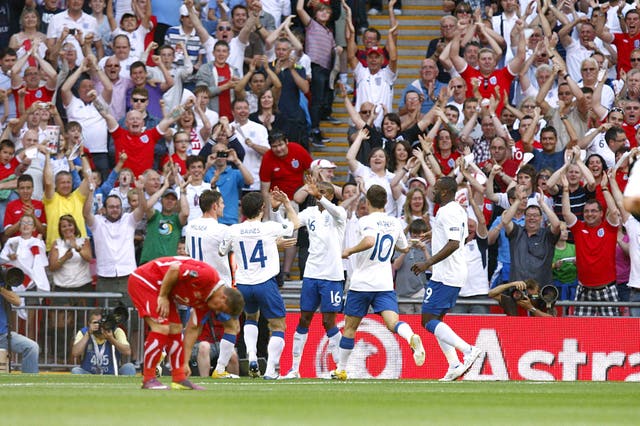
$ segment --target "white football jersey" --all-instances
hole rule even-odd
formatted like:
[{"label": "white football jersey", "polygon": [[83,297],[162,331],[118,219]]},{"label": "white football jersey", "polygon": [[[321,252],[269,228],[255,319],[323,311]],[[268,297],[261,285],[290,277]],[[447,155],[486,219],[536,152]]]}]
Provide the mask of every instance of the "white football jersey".
[{"label": "white football jersey", "polygon": [[294,230],[292,222],[284,220],[284,223],[272,222],[248,221],[230,226],[219,250],[221,254],[225,254],[232,250],[235,254],[235,261],[237,265],[236,284],[249,285],[261,284],[276,276],[280,271],[280,261],[276,241],[277,237],[290,237]]},{"label": "white football jersey", "polygon": [[335,281],[342,281],[344,276],[341,258],[347,215],[345,209],[332,203],[324,197],[319,201],[325,209],[322,213],[317,206],[308,207],[298,214],[301,226],[306,226],[309,236],[309,255],[305,266],[304,277]]},{"label": "white football jersey", "polygon": [[459,241],[460,245],[452,254],[432,267],[432,280],[440,282],[446,285],[457,287],[462,287],[466,280],[468,272],[464,251],[465,241],[468,235],[468,219],[466,210],[456,201],[452,201],[441,207],[437,212],[432,231],[432,254],[435,255],[446,245],[449,240]]},{"label": "white football jersey", "polygon": [[357,291],[390,291],[394,289],[391,261],[395,246],[402,250],[408,247],[407,239],[403,231],[403,225],[400,219],[388,215],[382,212],[375,212],[359,219],[359,241],[368,236],[373,237],[375,241],[374,247],[351,256],[353,263],[353,272],[349,289]]},{"label": "white football jersey", "polygon": [[231,286],[232,282],[231,272],[229,262],[227,256],[220,256],[219,252],[219,248],[228,229],[227,225],[220,224],[216,219],[201,217],[188,222],[185,228],[185,247],[187,252],[191,258],[205,262],[216,269],[220,276],[227,286]]}]

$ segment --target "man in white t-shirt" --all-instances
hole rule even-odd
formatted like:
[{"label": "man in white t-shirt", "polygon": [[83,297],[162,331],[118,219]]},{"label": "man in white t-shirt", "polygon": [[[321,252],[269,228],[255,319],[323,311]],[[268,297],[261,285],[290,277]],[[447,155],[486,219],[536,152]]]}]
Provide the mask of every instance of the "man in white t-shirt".
[{"label": "man in white t-shirt", "polygon": [[[357,47],[355,42],[348,40],[347,47],[347,54],[349,66],[354,70],[354,76],[358,95],[355,107],[358,112],[362,103],[366,102],[370,102],[377,106],[381,105],[386,108],[386,112],[392,112],[393,92],[393,87],[394,83],[397,78],[397,49],[395,40],[396,36],[397,26],[389,30],[388,38],[386,48],[389,55],[389,61],[388,66],[382,68],[385,60],[384,52],[384,48],[380,46],[374,46],[366,50],[368,67],[364,67],[359,61],[356,55],[356,51]],[[374,122],[377,127],[381,125],[384,113],[383,108],[378,108],[377,116]],[[356,37],[352,33],[351,38]]]},{"label": "man in white t-shirt", "polygon": [[249,120],[249,103],[245,100],[235,99],[232,104],[232,109],[234,120],[231,125],[235,132],[235,135],[245,151],[245,156],[243,162],[244,166],[249,170],[253,178],[253,182],[247,190],[250,191],[260,191],[260,182],[259,171],[263,155],[271,149],[268,140],[268,131],[263,125]]},{"label": "man in white t-shirt", "polygon": [[96,49],[98,58],[104,57],[104,51],[102,41],[97,33],[97,23],[96,19],[82,10],[84,0],[67,0],[67,10],[53,16],[50,21],[47,30],[47,45],[48,49],[52,48],[62,34],[65,28],[70,30],[63,43],[70,42],[76,48],[77,54],[77,62],[78,66],[84,58],[82,48],[76,37],[77,32],[82,40],[91,33],[93,37],[93,43]]},{"label": "man in white t-shirt", "polygon": [[189,183],[186,187],[189,210],[188,223],[202,216],[203,212],[199,206],[199,197],[204,191],[211,188],[210,184],[204,181],[205,164],[205,160],[201,157],[197,155],[189,155],[186,160],[187,173],[190,179]]},{"label": "man in white t-shirt", "polygon": [[[457,188],[456,179],[449,177],[443,177],[438,180],[434,188],[434,202],[440,205],[432,229],[432,257],[424,262],[415,263],[411,269],[416,273],[421,273],[432,267],[432,276],[427,285],[422,307],[422,325],[435,336],[449,364],[449,369],[441,381],[452,381],[465,374],[475,361],[483,353],[480,349],[465,342],[443,321],[444,315],[455,305],[460,288],[464,285],[468,272],[464,249],[464,243],[468,235],[468,219],[466,211],[455,199]],[[464,353],[464,362],[460,362],[456,349]]]},{"label": "man in white t-shirt", "polygon": [[[207,263],[217,271],[222,281],[228,286],[232,286],[232,276],[228,257],[219,255],[218,250],[228,229],[227,225],[219,224],[218,219],[223,216],[224,201],[219,191],[206,190],[199,195],[199,207],[203,216],[189,221],[185,227],[185,246],[188,254],[193,258]],[[236,339],[239,329],[239,319],[220,312],[215,318],[223,323],[224,333],[220,340],[218,360],[211,378],[238,378],[238,376],[227,371],[227,367],[235,349]]]},{"label": "man in white t-shirt", "polygon": [[[144,216],[147,204],[143,194],[144,181],[142,178],[135,182],[138,193],[139,205],[133,212],[123,214],[122,203],[118,195],[109,195],[104,202],[106,211],[104,215],[93,215],[93,190],[86,198],[83,210],[83,215],[87,226],[92,232],[95,244],[95,253],[98,279],[97,290],[103,292],[119,292],[123,294],[123,302],[128,308],[133,306],[127,288],[128,277],[137,267],[135,258],[134,237],[136,225]],[[153,205],[160,196],[156,195],[149,205]]]},{"label": "man in white t-shirt", "polygon": [[[284,192],[274,189],[271,193],[271,205],[274,209],[277,222],[271,221],[262,222],[265,200],[261,193],[253,192],[244,195],[241,201],[241,209],[247,220],[239,224],[231,225],[219,249],[219,255],[224,256],[233,250],[238,267],[236,273],[237,288],[244,296],[246,321],[243,330],[249,365],[249,375],[255,378],[260,375],[257,359],[258,319],[261,314],[267,319],[271,333],[268,345],[267,367],[264,376],[264,380],[273,380],[278,378],[277,368],[284,345],[284,338],[286,309],[275,278],[280,273],[280,261],[276,241],[282,237],[290,237],[299,226],[298,217],[287,196]],[[280,204],[285,204],[288,220],[283,219],[278,210]],[[296,240],[289,238],[289,243]]]},{"label": "man in white t-shirt", "polygon": [[306,208],[298,215],[301,226],[306,226],[309,237],[309,253],[304,271],[300,302],[301,317],[295,332],[292,351],[293,363],[291,369],[283,379],[300,379],[299,368],[310,325],[315,312],[319,307],[323,317],[322,322],[329,342],[327,351],[332,354],[334,361],[338,362],[338,346],[342,336],[336,325],[336,314],[342,310],[344,275],[341,258],[347,215],[345,209],[330,202],[335,196],[333,185],[329,182],[318,182],[307,179],[307,192],[317,200],[318,205]]},{"label": "man in white t-shirt", "polygon": [[360,242],[354,247],[346,248],[341,257],[347,258],[354,254],[353,271],[344,312],[345,320],[342,337],[339,344],[339,359],[336,369],[331,372],[331,379],[346,380],[349,358],[355,346],[355,332],[371,306],[374,312],[381,315],[387,328],[404,338],[411,347],[416,365],[421,366],[425,360],[425,353],[420,336],[414,333],[408,324],[399,320],[397,297],[394,288],[391,260],[394,248],[399,251],[405,253],[409,251],[403,223],[397,218],[387,215],[384,210],[387,199],[387,191],[379,185],[373,185],[367,190],[366,198],[370,214],[359,219]]},{"label": "man in white t-shirt", "polygon": [[82,127],[84,146],[91,152],[94,165],[101,173],[104,180],[108,174],[109,165],[107,143],[108,132],[106,120],[101,115],[93,104],[89,93],[96,88],[93,79],[82,79],[78,85],[78,97],[74,96],[71,90],[83,73],[88,72],[99,77],[102,83],[101,98],[109,105],[112,100],[112,85],[103,70],[97,67],[95,56],[91,55],[82,61],[82,63],[67,79],[61,87],[60,93],[69,121],[77,121]]}]

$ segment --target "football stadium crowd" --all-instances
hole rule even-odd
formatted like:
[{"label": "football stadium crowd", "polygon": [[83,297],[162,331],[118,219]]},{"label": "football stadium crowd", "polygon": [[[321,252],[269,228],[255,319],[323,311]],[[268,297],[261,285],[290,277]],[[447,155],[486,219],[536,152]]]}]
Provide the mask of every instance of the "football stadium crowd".
[{"label": "football stadium crowd", "polygon": [[[262,194],[265,220],[290,208],[300,216],[315,206],[341,206],[347,214],[340,235],[342,249],[360,242],[358,220],[368,214],[367,190],[377,184],[386,190],[385,214],[401,219],[410,250],[391,255],[396,295],[416,302],[401,305],[400,313],[419,313],[430,271],[417,271],[411,266],[431,258],[431,231],[439,206],[434,200],[434,185],[442,176],[454,177],[459,186],[454,200],[467,211],[469,234],[463,245],[468,272],[455,313],[490,313],[489,305],[472,301],[496,299],[508,315],[555,316],[539,302],[545,291],[557,290],[558,299],[603,303],[571,307],[569,314],[585,316],[640,316],[640,308],[611,306],[605,302],[640,301],[640,225],[623,200],[640,192],[640,171],[631,174],[638,152],[640,117],[640,10],[637,3],[612,0],[604,4],[585,0],[478,0],[441,2],[440,35],[429,42],[415,79],[400,90],[396,85],[403,39],[401,0],[316,0],[10,0],[0,5],[0,219],[3,223],[1,259],[5,268],[18,267],[27,277],[14,290],[123,293],[123,306],[132,307],[126,281],[137,267],[158,258],[179,255],[207,259],[200,238],[188,237],[203,216],[228,227],[246,220],[239,203],[246,194]],[[278,240],[283,262],[277,284],[304,277],[308,259],[315,274],[318,249],[306,228],[317,225],[308,219],[296,232],[297,241]],[[93,340],[96,353],[106,339],[124,356],[132,355],[125,335],[109,330],[94,341],[104,317],[92,310],[88,324],[78,324],[72,353],[81,358]],[[348,150],[332,159],[347,162],[346,181],[338,183],[327,149],[334,143],[321,131],[321,122],[340,123],[331,113],[337,101],[348,113]],[[16,352],[23,352],[23,372],[37,372],[37,344],[15,333]],[[215,321],[201,341],[234,342],[233,330]],[[96,306],[94,298],[54,299],[60,305]],[[368,16],[389,14],[386,28],[369,27]],[[341,266],[348,286],[354,260],[346,258]],[[13,304],[23,303],[3,287],[0,296]],[[6,344],[7,322],[0,318],[0,345]],[[248,262],[259,262],[267,257],[256,248]],[[85,363],[74,372],[95,372],[96,366]],[[125,375],[136,370],[129,364],[120,367]],[[236,354],[227,363],[237,373]],[[248,261],[244,249],[234,262]],[[114,362],[102,372],[113,374]]]}]

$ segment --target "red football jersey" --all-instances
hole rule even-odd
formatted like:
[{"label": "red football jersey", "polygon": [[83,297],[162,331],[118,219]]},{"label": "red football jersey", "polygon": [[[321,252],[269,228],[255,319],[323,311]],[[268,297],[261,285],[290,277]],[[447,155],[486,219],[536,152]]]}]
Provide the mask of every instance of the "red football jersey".
[{"label": "red football jersey", "polygon": [[207,300],[218,286],[220,279],[218,272],[211,266],[203,262],[188,257],[176,256],[171,257],[164,257],[158,258],[143,265],[136,270],[134,274],[145,278],[149,284],[155,287],[159,291],[164,277],[172,264],[180,263],[178,283],[174,287],[170,295],[173,300],[180,304],[192,307],[197,310],[197,318],[203,318],[206,312],[210,310],[207,305]]}]

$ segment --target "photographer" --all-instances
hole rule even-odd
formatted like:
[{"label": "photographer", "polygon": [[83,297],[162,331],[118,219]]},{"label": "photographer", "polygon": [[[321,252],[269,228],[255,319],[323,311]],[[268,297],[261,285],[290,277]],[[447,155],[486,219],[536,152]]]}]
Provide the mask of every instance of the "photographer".
[{"label": "photographer", "polygon": [[72,350],[72,357],[82,357],[81,365],[71,369],[71,374],[99,374],[122,375],[135,375],[135,368],[131,362],[118,367],[122,355],[130,355],[131,349],[124,332],[118,325],[114,315],[108,315],[103,319],[102,309],[95,309],[90,312],[88,326],[81,329],[76,335]]},{"label": "photographer", "polygon": [[9,311],[7,303],[15,306],[19,306],[21,301],[18,295],[0,283],[0,349],[8,349],[12,352],[20,353],[22,356],[22,362],[21,367],[22,373],[39,373],[38,359],[39,353],[39,345],[34,341],[15,332],[11,331],[10,339],[8,339],[9,328],[8,319]]},{"label": "photographer", "polygon": [[517,281],[501,284],[489,290],[488,296],[498,301],[500,305],[508,316],[520,316],[519,307],[529,312],[529,316],[544,317],[552,317],[553,315],[548,313],[544,302],[540,296],[540,286],[538,282],[532,279],[528,279],[524,281]]}]

